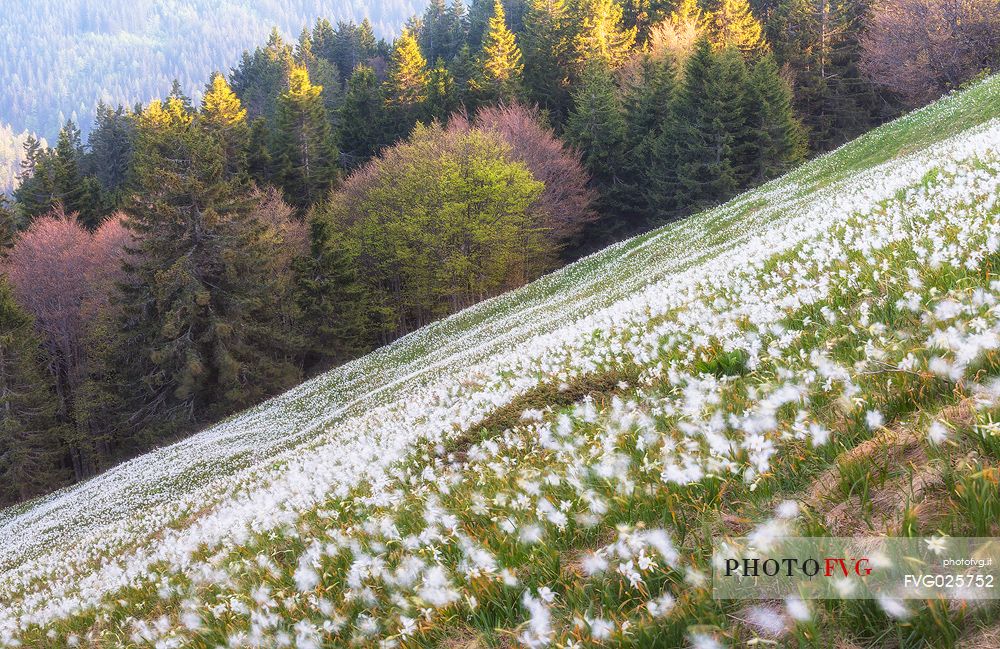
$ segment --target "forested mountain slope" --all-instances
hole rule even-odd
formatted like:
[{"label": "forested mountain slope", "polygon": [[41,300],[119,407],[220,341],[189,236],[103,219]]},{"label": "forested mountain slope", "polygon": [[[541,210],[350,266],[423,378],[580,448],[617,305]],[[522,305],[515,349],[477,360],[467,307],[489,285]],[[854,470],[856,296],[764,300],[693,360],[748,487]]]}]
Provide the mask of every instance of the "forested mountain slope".
[{"label": "forested mountain slope", "polygon": [[[212,70],[228,71],[243,51],[265,41],[270,30],[275,26],[290,40],[321,16],[333,22],[369,18],[377,36],[389,38],[397,33],[406,19],[424,10],[423,0],[271,0],[250,2],[239,0],[0,0],[0,133],[7,123],[16,134],[26,130],[52,140],[68,118],[87,130],[93,122],[98,101],[129,106],[161,96],[177,78],[189,94],[201,89]],[[9,161],[2,149],[6,144],[0,144],[0,162]]]},{"label": "forested mountain slope", "polygon": [[[757,526],[808,533],[862,533],[827,514],[830,500],[859,498],[852,488],[814,499],[817,478],[865,439],[891,456],[904,438],[910,465],[938,463],[961,489],[924,490],[923,498],[938,498],[931,521],[908,510],[914,500],[867,517],[879,532],[910,530],[984,536],[997,531],[996,474],[1000,448],[990,426],[1000,415],[1000,280],[1000,78],[994,77],[883,127],[727,204],[618,244],[525,287],[434,324],[193,437],[136,459],[89,482],[0,513],[0,646],[338,646],[352,640],[363,646],[625,646],[736,645],[756,637],[797,638],[805,646],[832,646],[834,638],[875,646],[973,638],[995,622],[996,608],[926,610],[921,602],[796,602],[750,613],[713,600],[705,583],[712,534],[745,533]],[[906,467],[881,475],[882,487],[905,492]],[[850,474],[867,481],[875,463]]]}]

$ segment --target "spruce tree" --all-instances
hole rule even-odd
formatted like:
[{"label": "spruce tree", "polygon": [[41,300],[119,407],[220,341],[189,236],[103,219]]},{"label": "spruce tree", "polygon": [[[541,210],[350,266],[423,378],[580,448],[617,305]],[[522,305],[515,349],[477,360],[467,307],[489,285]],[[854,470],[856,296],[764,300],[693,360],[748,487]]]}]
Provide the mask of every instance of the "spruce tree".
[{"label": "spruce tree", "polygon": [[90,149],[90,165],[92,172],[99,182],[105,203],[103,207],[105,214],[124,205],[127,194],[135,137],[135,116],[120,105],[114,109],[102,103],[97,107],[96,125],[89,135],[88,142]]},{"label": "spruce tree", "polygon": [[718,203],[732,195],[739,185],[740,170],[735,161],[741,145],[740,136],[744,133],[746,100],[743,87],[729,86],[737,72],[730,62],[721,60],[719,55],[713,52],[707,40],[702,39],[685,65],[683,82],[674,105],[673,130],[661,140],[668,139],[673,142],[661,142],[660,149],[668,151],[672,147],[676,162],[676,184],[665,188],[676,196],[676,208],[683,213],[689,213]]},{"label": "spruce tree", "polygon": [[53,161],[54,196],[63,206],[67,213],[76,213],[83,224],[93,229],[96,225],[98,206],[92,206],[85,203],[86,196],[83,176],[80,169],[83,156],[83,151],[80,132],[73,122],[69,120],[60,131]]},{"label": "spruce tree", "polygon": [[575,6],[575,19],[577,30],[573,43],[574,61],[580,67],[594,63],[598,63],[614,68],[625,62],[629,56],[636,39],[637,31],[635,27],[625,28],[622,23],[623,13],[622,7],[614,0],[579,0]]},{"label": "spruce tree", "polygon": [[272,122],[277,112],[277,97],[287,89],[288,71],[293,63],[293,48],[285,42],[276,28],[271,33],[265,47],[256,49],[253,53],[244,52],[238,66],[234,68],[230,76],[230,82],[233,90],[241,100],[243,105],[247,110],[247,119],[251,122],[260,116]]},{"label": "spruce tree", "polygon": [[57,401],[47,373],[40,340],[35,332],[33,319],[16,302],[5,276],[0,275],[0,505],[6,505],[51,491],[65,484],[68,474],[61,467],[63,448],[63,431],[57,419]]},{"label": "spruce tree", "polygon": [[829,150],[865,131],[880,120],[882,107],[871,84],[858,70],[859,36],[864,26],[868,3],[861,0],[849,0],[839,3],[815,3],[808,0],[780,0],[766,25],[778,66],[789,69],[794,90],[794,106],[807,130],[811,150]]},{"label": "spruce tree", "polygon": [[752,55],[758,53],[763,46],[763,28],[761,24],[753,14],[748,0],[718,0],[718,7],[709,15],[709,37],[712,44],[719,51],[729,48],[735,48],[745,55]]},{"label": "spruce tree", "polygon": [[528,98],[551,113],[558,122],[562,122],[568,108],[569,98],[567,72],[570,42],[569,37],[568,15],[565,0],[531,0],[525,17],[524,50],[524,81]]},{"label": "spruce tree", "polygon": [[449,69],[455,81],[456,94],[459,104],[471,111],[475,110],[480,99],[484,95],[483,88],[484,84],[476,57],[469,45],[465,44],[460,49],[458,53],[451,62]]},{"label": "spruce tree", "polygon": [[365,286],[359,279],[357,266],[347,248],[335,236],[331,223],[325,215],[317,213],[310,218],[310,253],[294,260],[294,298],[300,313],[299,325],[306,339],[306,367],[313,368],[341,364],[364,353],[370,346],[370,329],[367,319],[367,303]]},{"label": "spruce tree", "polygon": [[522,75],[524,69],[521,52],[516,42],[515,36],[507,27],[503,5],[500,0],[494,0],[494,12],[488,23],[488,30],[483,42],[482,59],[483,77],[488,100],[509,102],[522,94]]},{"label": "spruce tree", "polygon": [[754,183],[760,183],[778,176],[802,161],[806,151],[805,133],[792,108],[792,92],[786,81],[782,79],[772,54],[766,54],[753,68],[749,78],[750,90],[749,94],[750,106],[748,112],[749,125],[754,129],[754,141],[751,154],[752,166],[749,179]]},{"label": "spruce tree", "polygon": [[453,28],[451,22],[453,16],[444,0],[431,0],[424,12],[418,40],[423,54],[428,61],[435,61],[439,58],[449,59],[455,54],[451,50]]},{"label": "spruce tree", "polygon": [[275,171],[270,149],[272,137],[265,118],[259,117],[251,122],[249,126],[247,153],[247,170],[249,177],[255,181],[258,186],[273,184]]},{"label": "spruce tree", "polygon": [[665,53],[659,56],[646,55],[641,60],[639,77],[627,91],[623,102],[627,121],[626,154],[625,166],[632,188],[628,196],[635,212],[642,215],[644,220],[655,219],[663,208],[662,201],[650,206],[647,193],[651,181],[656,182],[672,173],[675,162],[672,155],[662,158],[654,156],[655,142],[672,128],[672,107],[676,86],[676,68],[672,54]]},{"label": "spruce tree", "polygon": [[245,179],[225,175],[225,143],[201,115],[192,115],[177,98],[154,102],[140,115],[135,168],[137,192],[126,222],[140,241],[135,249],[127,248],[128,280],[122,288],[122,313],[113,366],[122,368],[124,385],[133,386],[128,405],[131,411],[130,426],[147,429],[149,436],[174,433],[246,406],[294,382],[299,374],[280,343],[290,336],[281,322],[275,300],[278,251],[265,226],[251,217]]},{"label": "spruce tree", "polygon": [[249,141],[249,128],[247,122],[247,113],[238,97],[232,90],[222,73],[216,72],[211,75],[203,97],[201,108],[201,120],[205,126],[213,131],[213,135],[223,144],[226,162],[225,173],[230,177],[246,173]]},{"label": "spruce tree", "polygon": [[386,99],[390,114],[390,129],[394,139],[405,137],[409,132],[415,122],[422,117],[427,94],[427,64],[411,31],[405,28],[394,45],[386,83]]},{"label": "spruce tree", "polygon": [[294,65],[289,72],[289,89],[279,97],[272,154],[276,180],[282,188],[289,203],[303,210],[325,198],[336,180],[339,154],[336,145],[332,128],[322,97],[323,87],[311,83],[307,70],[301,66]]},{"label": "spruce tree", "polygon": [[444,120],[459,107],[459,102],[454,77],[448,69],[443,59],[438,59],[437,65],[428,72],[427,98],[425,104],[425,114],[431,119]]},{"label": "spruce tree", "polygon": [[375,155],[379,149],[387,143],[385,136],[386,121],[383,92],[374,70],[366,65],[359,65],[352,74],[340,109],[339,128],[339,139],[346,168],[357,167]]},{"label": "spruce tree", "polygon": [[473,50],[477,51],[481,48],[484,39],[489,27],[489,21],[494,12],[494,0],[471,0],[469,8],[468,19],[468,43]]},{"label": "spruce tree", "polygon": [[586,68],[573,95],[573,108],[568,118],[565,131],[566,139],[582,152],[584,162],[593,177],[601,183],[611,183],[621,168],[627,129],[622,109],[611,73],[605,66],[595,63]]},{"label": "spruce tree", "polygon": [[626,231],[634,225],[624,212],[628,203],[628,187],[623,181],[627,126],[611,72],[604,65],[595,62],[585,68],[573,96],[573,108],[568,117],[565,128],[565,139],[581,151],[583,161],[600,193],[599,210],[605,216],[596,226],[603,231],[599,236]]},{"label": "spruce tree", "polygon": [[24,217],[25,227],[36,217],[48,212],[52,207],[56,199],[53,172],[53,163],[54,153],[43,146],[41,142],[33,136],[29,136],[23,145],[25,153],[21,163],[21,170],[18,176],[18,185],[13,194],[20,214]]},{"label": "spruce tree", "polygon": [[468,35],[468,17],[464,0],[453,0],[450,6],[448,23],[450,30],[448,37],[447,54],[446,61],[452,60],[467,41]]},{"label": "spruce tree", "polygon": [[13,204],[6,195],[0,194],[0,259],[5,256],[8,249],[13,245],[18,234],[21,230],[21,220],[18,215]]}]

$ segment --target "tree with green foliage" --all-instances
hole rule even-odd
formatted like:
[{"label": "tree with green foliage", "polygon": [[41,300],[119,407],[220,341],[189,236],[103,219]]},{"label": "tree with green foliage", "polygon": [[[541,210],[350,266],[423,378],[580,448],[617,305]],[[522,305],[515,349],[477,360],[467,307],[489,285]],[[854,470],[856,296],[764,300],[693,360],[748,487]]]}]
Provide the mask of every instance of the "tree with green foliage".
[{"label": "tree with green foliage", "polygon": [[4,256],[9,248],[13,245],[18,233],[22,230],[21,221],[12,202],[6,195],[0,194],[0,259]]},{"label": "tree with green foliage", "polygon": [[81,221],[92,229],[96,224],[91,221],[95,214],[84,202],[85,196],[82,172],[80,168],[83,155],[83,149],[80,131],[72,121],[68,121],[60,131],[53,161],[54,195],[68,213],[76,213]]},{"label": "tree with green foliage", "polygon": [[395,42],[388,72],[385,92],[387,104],[389,108],[390,130],[395,138],[405,137],[415,122],[423,116],[424,103],[427,97],[427,63],[421,52],[415,37],[410,30],[404,29]]},{"label": "tree with green foliage", "polygon": [[135,116],[121,105],[114,109],[102,103],[98,107],[95,127],[88,137],[89,152],[89,170],[99,182],[104,203],[101,207],[103,217],[123,206],[127,197],[135,135]]},{"label": "tree with green foliage", "polygon": [[367,65],[359,65],[354,71],[348,82],[348,88],[341,105],[339,119],[339,140],[345,167],[354,168],[374,156],[381,147],[387,144],[385,104],[382,85],[378,81],[375,71]]},{"label": "tree with green foliage", "polygon": [[278,30],[273,29],[265,47],[258,47],[253,53],[244,52],[238,66],[233,69],[230,75],[231,86],[247,110],[247,120],[252,121],[259,117],[264,117],[270,122],[274,121],[277,110],[277,97],[286,90],[289,76],[288,72],[294,60],[292,47],[284,41]]},{"label": "tree with green foliage", "polygon": [[122,288],[120,330],[116,340],[114,365],[123,369],[126,385],[132,386],[127,426],[152,440],[241,409],[295,382],[299,376],[292,359],[284,352],[282,341],[290,336],[278,317],[275,263],[280,253],[266,226],[250,216],[246,182],[239,177],[226,177],[225,144],[202,116],[190,113],[177,98],[154,102],[140,115],[135,170],[138,190],[126,224],[137,236],[138,246],[127,249],[127,279]]},{"label": "tree with green foliage", "polygon": [[869,3],[865,0],[847,0],[837,3],[818,3],[807,0],[781,0],[775,8],[767,25],[768,39],[773,47],[778,68],[787,67],[794,90],[794,106],[808,132],[810,148],[817,151],[830,150],[866,131],[884,118],[884,111],[893,109],[878,98],[872,83],[859,71],[860,36],[865,26]]},{"label": "tree with green foliage", "polygon": [[522,77],[524,69],[521,52],[517,44],[515,35],[507,28],[504,10],[501,0],[494,0],[494,12],[488,23],[488,30],[484,38],[481,57],[485,92],[488,99],[494,102],[510,102],[523,93]]},{"label": "tree with green foliage", "polygon": [[729,48],[737,49],[743,54],[749,56],[759,53],[765,46],[763,39],[763,28],[761,24],[753,14],[748,0],[718,0],[717,8],[708,15],[708,33],[711,44],[719,51]]},{"label": "tree with green foliage", "polygon": [[623,8],[614,0],[578,0],[574,6],[574,17],[576,32],[573,41],[573,61],[581,68],[597,62],[615,69],[629,58],[636,40],[637,28],[623,26]]},{"label": "tree with green foliage", "polygon": [[484,39],[489,27],[489,21],[494,12],[494,0],[471,0],[469,7],[468,18],[468,38],[467,42],[474,51],[478,51],[481,47]]},{"label": "tree with green foliage", "polygon": [[53,164],[54,153],[43,145],[38,139],[31,135],[24,142],[24,157],[21,162],[21,168],[18,178],[18,185],[13,194],[16,201],[18,210],[23,217],[26,225],[34,218],[48,212],[52,207],[55,200],[55,183],[53,175]]},{"label": "tree with green foliage", "polygon": [[336,180],[339,166],[339,156],[332,128],[322,97],[323,87],[311,83],[306,67],[294,65],[289,72],[288,90],[279,97],[272,151],[275,179],[282,188],[289,203],[303,210],[324,199]]},{"label": "tree with green foliage", "polygon": [[63,484],[69,475],[60,467],[64,451],[62,443],[62,428],[57,418],[57,401],[49,381],[40,340],[35,332],[33,319],[16,302],[6,277],[0,276],[0,505],[6,505],[46,493]]},{"label": "tree with green foliage", "polygon": [[612,183],[620,170],[625,148],[627,128],[617,89],[610,71],[603,65],[595,62],[586,68],[573,94],[573,108],[566,123],[565,138],[582,152],[585,165],[593,177],[603,184]]},{"label": "tree with green foliage", "polygon": [[306,339],[305,366],[310,369],[325,368],[343,363],[366,352],[371,346],[371,326],[369,322],[367,290],[359,278],[357,263],[326,215],[318,213],[310,217],[310,250],[308,254],[297,258],[293,261],[294,283],[294,299],[299,311],[299,325]]},{"label": "tree with green foliage", "polygon": [[373,310],[382,322],[383,339],[390,339],[525,281],[526,272],[534,276],[550,267],[554,253],[540,226],[541,216],[530,209],[544,189],[523,163],[509,160],[508,147],[497,133],[479,130],[463,131],[434,124],[417,126],[409,139],[385,150],[365,168],[352,175],[326,207],[334,224],[343,231],[361,266],[360,276],[368,288]]},{"label": "tree with green foliage", "polygon": [[254,180],[258,186],[262,186],[274,183],[274,163],[271,153],[272,136],[266,120],[261,116],[250,122],[247,139],[247,172],[250,178]]},{"label": "tree with green foliage", "polygon": [[648,204],[644,188],[648,186],[647,178],[657,178],[672,171],[662,167],[673,165],[673,160],[654,159],[652,151],[658,138],[672,128],[672,108],[677,82],[677,71],[673,56],[668,51],[657,55],[646,54],[640,59],[638,75],[625,91],[623,102],[627,125],[625,171],[632,190],[627,193],[631,208],[644,221],[656,218],[661,206]]},{"label": "tree with green foliage", "polygon": [[225,173],[229,178],[246,173],[249,141],[249,127],[247,123],[247,112],[239,98],[232,90],[222,73],[215,72],[211,76],[204,93],[201,106],[201,121],[223,145],[226,162]]},{"label": "tree with green foliage", "polygon": [[473,111],[477,108],[484,91],[483,89],[484,83],[476,55],[471,49],[469,45],[465,44],[460,48],[458,53],[449,65],[449,69],[455,81],[456,96],[460,105],[464,105],[466,109]]},{"label": "tree with green foliage", "polygon": [[439,59],[434,67],[429,71],[427,79],[427,98],[425,104],[425,114],[429,119],[445,120],[448,116],[459,108],[459,98],[454,77],[448,69],[443,59]]},{"label": "tree with green foliage", "polygon": [[592,178],[592,186],[600,193],[595,205],[602,218],[588,227],[587,237],[591,245],[599,247],[636,231],[641,223],[643,216],[635,207],[635,186],[626,169],[628,129],[619,91],[611,72],[605,65],[593,63],[585,69],[573,93],[573,107],[566,121],[564,138],[581,152],[583,161]]},{"label": "tree with green foliage", "polygon": [[432,0],[424,13],[418,35],[418,41],[424,56],[429,61],[436,61],[440,58],[448,61],[456,54],[462,40],[456,40],[456,35],[461,34],[461,26],[454,23],[464,20],[464,6],[463,4],[460,13],[456,13],[454,5],[450,7],[446,5],[445,0]]},{"label": "tree with green foliage", "polygon": [[752,183],[760,183],[778,176],[803,161],[806,151],[806,137],[803,127],[795,115],[792,106],[792,92],[787,82],[783,79],[772,55],[768,53],[754,65],[749,77],[749,97],[750,105],[747,113],[749,124],[754,130],[754,140],[750,160],[751,168],[749,176]]},{"label": "tree with green foliage", "polygon": [[568,109],[569,99],[567,72],[570,52],[569,18],[565,0],[530,0],[525,18],[524,47],[524,81],[528,98],[552,114],[557,122],[562,122]]},{"label": "tree with green foliage", "polygon": [[732,195],[739,186],[743,169],[739,167],[746,140],[746,108],[745,79],[741,80],[737,62],[741,62],[739,55],[734,53],[728,58],[714,52],[706,39],[701,39],[685,65],[682,83],[673,106],[672,128],[665,130],[655,142],[652,151],[653,158],[661,169],[672,166],[676,171],[651,179],[648,187],[650,204],[656,206],[666,215],[670,213],[689,213],[718,203]]}]

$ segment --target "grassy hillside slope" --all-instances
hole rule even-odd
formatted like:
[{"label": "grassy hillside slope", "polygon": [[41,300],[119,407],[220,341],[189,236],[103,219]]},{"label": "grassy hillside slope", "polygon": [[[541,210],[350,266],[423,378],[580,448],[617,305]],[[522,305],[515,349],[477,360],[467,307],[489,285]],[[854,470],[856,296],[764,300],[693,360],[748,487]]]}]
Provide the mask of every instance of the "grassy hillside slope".
[{"label": "grassy hillside slope", "polygon": [[718,208],[617,245],[518,290],[430,326],[179,444],[150,453],[86,483],[0,514],[0,647],[131,646],[181,647],[336,646],[695,646],[738,645],[758,638],[801,647],[969,644],[996,636],[996,608],[939,607],[913,602],[718,603],[705,582],[713,535],[787,530],[805,534],[997,533],[1000,375],[1000,78],[993,78],[895,122]]}]

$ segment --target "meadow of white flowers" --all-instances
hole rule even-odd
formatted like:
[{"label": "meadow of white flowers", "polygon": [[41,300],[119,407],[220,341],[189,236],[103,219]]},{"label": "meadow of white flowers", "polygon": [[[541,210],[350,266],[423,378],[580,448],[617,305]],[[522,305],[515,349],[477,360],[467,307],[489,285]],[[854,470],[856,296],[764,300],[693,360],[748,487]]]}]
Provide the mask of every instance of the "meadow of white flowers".
[{"label": "meadow of white flowers", "polygon": [[[986,436],[1000,401],[1000,255],[1000,119],[991,119],[941,139],[924,137],[888,160],[857,164],[850,146],[715,209],[614,247],[522,289],[431,326],[181,443],[145,455],[82,485],[0,514],[0,647],[77,646],[233,647],[434,646],[444,642],[566,647],[683,642],[700,648],[726,645],[734,623],[708,594],[710,539],[699,529],[710,517],[739,516],[762,538],[799,529],[805,522],[789,467],[821,466],[854,441],[902,419],[926,429],[928,452],[946,454],[958,434],[933,414],[959,397],[973,398]],[[928,124],[946,124],[988,101],[1000,117],[1000,81],[989,79],[968,95],[956,95],[868,136],[870,144]],[[765,637],[801,633],[820,623],[811,603],[796,600],[742,612],[743,623]],[[879,609],[889,625],[920,614],[908,603],[885,601]],[[929,406],[906,406],[917,387]],[[576,395],[589,380],[601,388]]]}]

